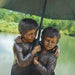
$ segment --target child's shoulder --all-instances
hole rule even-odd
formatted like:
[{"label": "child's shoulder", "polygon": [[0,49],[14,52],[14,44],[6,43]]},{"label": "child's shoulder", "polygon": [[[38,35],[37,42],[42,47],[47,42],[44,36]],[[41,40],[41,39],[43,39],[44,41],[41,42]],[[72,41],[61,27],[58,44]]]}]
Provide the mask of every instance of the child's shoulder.
[{"label": "child's shoulder", "polygon": [[14,40],[15,41],[13,46],[13,50],[16,52],[21,52],[23,48],[22,43],[21,36],[17,36]]},{"label": "child's shoulder", "polygon": [[19,35],[17,36],[16,36],[15,40],[14,38],[15,43],[20,44],[22,43],[22,40],[20,35]]},{"label": "child's shoulder", "polygon": [[17,37],[13,40],[15,41],[13,47],[16,51],[17,50],[21,48],[22,48],[22,40],[20,35],[16,36]]}]

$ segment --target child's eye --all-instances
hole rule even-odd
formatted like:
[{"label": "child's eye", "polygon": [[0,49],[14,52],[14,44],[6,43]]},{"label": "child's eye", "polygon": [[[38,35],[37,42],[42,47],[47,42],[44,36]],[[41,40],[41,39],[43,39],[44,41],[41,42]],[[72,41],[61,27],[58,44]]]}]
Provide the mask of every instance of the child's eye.
[{"label": "child's eye", "polygon": [[52,41],[53,44],[56,42]]},{"label": "child's eye", "polygon": [[32,33],[28,35],[33,35],[33,33]]},{"label": "child's eye", "polygon": [[52,43],[55,43],[53,40]]},{"label": "child's eye", "polygon": [[44,40],[47,42],[49,42],[49,40]]}]

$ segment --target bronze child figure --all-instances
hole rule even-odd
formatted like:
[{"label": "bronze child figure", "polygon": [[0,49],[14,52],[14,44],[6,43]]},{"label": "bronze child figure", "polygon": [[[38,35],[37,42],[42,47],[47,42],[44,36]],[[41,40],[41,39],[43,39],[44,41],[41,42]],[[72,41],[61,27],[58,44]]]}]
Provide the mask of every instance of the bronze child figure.
[{"label": "bronze child figure", "polygon": [[35,39],[38,28],[38,25],[35,20],[29,19],[22,19],[19,24],[18,28],[19,30],[20,36],[18,36],[16,37],[13,49],[14,55],[14,63],[12,67],[11,74],[12,75],[30,75],[31,71],[30,73],[31,69],[31,63],[35,54],[41,50],[41,47],[39,45],[35,47],[34,48],[35,43]]},{"label": "bronze child figure", "polygon": [[41,40],[42,38],[41,43],[41,52],[39,52],[37,57],[34,57],[33,64],[34,64],[33,69],[34,70],[32,74],[33,75],[55,75],[54,69],[55,69],[57,59],[59,56],[59,48],[57,44],[59,42],[60,34],[58,30],[51,27],[47,27],[49,28],[46,28],[43,30]]}]

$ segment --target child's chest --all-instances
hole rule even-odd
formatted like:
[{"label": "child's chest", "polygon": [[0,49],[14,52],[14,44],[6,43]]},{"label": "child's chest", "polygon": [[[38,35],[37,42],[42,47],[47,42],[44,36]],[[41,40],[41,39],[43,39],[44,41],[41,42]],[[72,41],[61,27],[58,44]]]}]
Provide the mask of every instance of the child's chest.
[{"label": "child's chest", "polygon": [[32,45],[30,44],[25,44],[23,43],[22,45],[23,49],[22,54],[23,52],[24,56],[31,52],[32,50]]},{"label": "child's chest", "polygon": [[39,61],[44,65],[46,65],[48,62],[49,58],[49,54],[42,54],[42,52],[39,56]]}]

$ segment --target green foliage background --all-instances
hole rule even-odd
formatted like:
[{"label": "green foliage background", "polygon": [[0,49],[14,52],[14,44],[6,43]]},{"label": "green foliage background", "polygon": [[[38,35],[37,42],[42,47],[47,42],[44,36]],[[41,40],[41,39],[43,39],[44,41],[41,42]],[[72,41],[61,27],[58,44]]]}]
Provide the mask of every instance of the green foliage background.
[{"label": "green foliage background", "polygon": [[[38,25],[40,25],[40,23],[41,17],[34,15],[27,14],[14,11],[10,10],[8,10],[0,8],[0,32],[7,32],[14,33],[18,33],[18,24],[21,19],[26,18],[31,18],[37,21]],[[75,36],[75,21],[69,20],[55,20],[46,18],[45,17],[43,21],[43,25],[42,29],[43,29],[49,26],[53,27],[59,30],[61,34],[69,35],[74,36]]]}]

